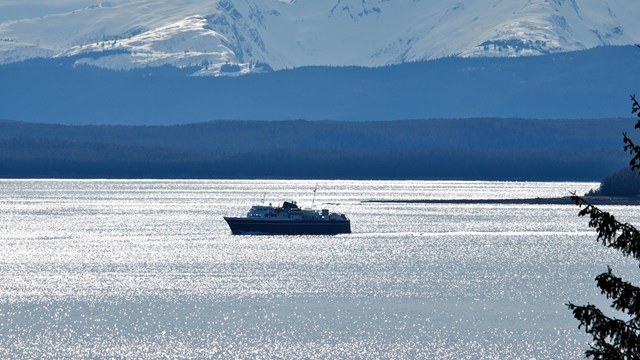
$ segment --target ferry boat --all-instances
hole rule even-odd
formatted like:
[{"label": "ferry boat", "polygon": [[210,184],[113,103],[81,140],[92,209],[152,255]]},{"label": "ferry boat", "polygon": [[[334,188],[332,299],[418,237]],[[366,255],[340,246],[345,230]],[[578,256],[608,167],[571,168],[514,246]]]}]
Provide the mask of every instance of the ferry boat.
[{"label": "ferry boat", "polygon": [[245,217],[224,217],[234,235],[256,234],[269,235],[275,234],[298,235],[308,234],[315,235],[332,235],[351,232],[350,225],[350,221],[344,214],[330,213],[328,209],[322,209],[321,211],[299,208],[295,201],[288,202],[286,201],[280,206],[275,207],[270,204],[268,206],[260,205],[253,205]]}]

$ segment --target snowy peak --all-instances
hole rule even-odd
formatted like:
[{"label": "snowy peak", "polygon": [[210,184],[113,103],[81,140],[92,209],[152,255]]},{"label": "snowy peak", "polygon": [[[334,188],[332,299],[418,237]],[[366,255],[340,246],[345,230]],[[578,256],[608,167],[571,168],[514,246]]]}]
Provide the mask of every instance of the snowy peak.
[{"label": "snowy peak", "polygon": [[[486,40],[470,50],[461,52],[461,56],[470,56],[505,55],[509,56],[528,55],[537,55],[569,50],[580,50],[602,45],[615,45],[627,44],[633,41],[630,37],[624,38],[623,24],[616,21],[617,17],[610,6],[605,2],[590,3],[588,7],[581,8],[575,0],[550,0],[548,1],[532,1],[522,6],[514,16],[503,21],[494,28],[495,34]],[[630,31],[637,35],[638,27],[630,23]]]},{"label": "snowy peak", "polygon": [[[238,63],[238,58],[232,49],[227,46],[231,43],[225,36],[211,29],[208,22],[203,16],[195,15],[160,27],[156,29],[120,39],[109,40],[85,45],[75,46],[57,56],[69,56],[80,55],[84,53],[98,53],[110,50],[110,54],[95,58],[84,58],[78,61],[79,64],[91,65],[108,68],[126,69],[150,66],[161,66],[169,63],[174,66],[183,67],[198,65],[202,67],[201,74],[206,74],[207,70],[214,74],[222,71],[223,64]],[[240,72],[245,73],[249,71],[245,66]]]},{"label": "snowy peak", "polygon": [[[197,75],[243,74],[247,72],[315,65],[341,66],[345,65],[378,66],[451,56],[473,57],[482,56],[513,56],[536,55],[591,48],[596,46],[634,44],[640,37],[640,25],[632,15],[640,13],[640,3],[636,0],[458,0],[420,0],[408,1],[386,0],[218,0],[205,1],[189,0],[161,1],[157,0],[114,0],[64,14],[0,23],[0,64],[36,57],[80,56],[79,64],[87,64],[112,69],[124,69],[166,65],[199,68]],[[83,59],[82,54],[93,54]]]}]

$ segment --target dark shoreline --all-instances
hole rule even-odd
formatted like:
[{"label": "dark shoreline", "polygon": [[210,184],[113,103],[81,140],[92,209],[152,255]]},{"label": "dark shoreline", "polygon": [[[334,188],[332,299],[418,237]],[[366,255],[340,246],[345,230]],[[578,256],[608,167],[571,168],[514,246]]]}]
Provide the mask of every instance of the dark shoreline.
[{"label": "dark shoreline", "polygon": [[[565,197],[547,198],[502,199],[421,199],[413,200],[391,199],[375,199],[362,201],[368,203],[385,203],[440,204],[492,204],[515,205],[576,205],[569,195]],[[583,198],[589,203],[595,205],[630,205],[628,206],[640,205],[640,198],[632,197],[612,197],[590,196]]]}]

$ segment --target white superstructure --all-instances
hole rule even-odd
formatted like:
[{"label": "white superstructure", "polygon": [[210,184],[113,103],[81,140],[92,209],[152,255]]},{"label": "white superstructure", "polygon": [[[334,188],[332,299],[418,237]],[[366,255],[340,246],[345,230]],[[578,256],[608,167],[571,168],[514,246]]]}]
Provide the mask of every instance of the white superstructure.
[{"label": "white superstructure", "polygon": [[251,207],[246,216],[248,219],[269,221],[270,220],[305,220],[318,221],[341,220],[346,220],[346,218],[343,214],[329,213],[329,209],[323,209],[320,211],[309,209],[303,209],[297,206],[297,202],[293,201],[291,202],[285,202],[280,206],[275,207],[270,204],[268,206],[262,205],[255,205]]}]

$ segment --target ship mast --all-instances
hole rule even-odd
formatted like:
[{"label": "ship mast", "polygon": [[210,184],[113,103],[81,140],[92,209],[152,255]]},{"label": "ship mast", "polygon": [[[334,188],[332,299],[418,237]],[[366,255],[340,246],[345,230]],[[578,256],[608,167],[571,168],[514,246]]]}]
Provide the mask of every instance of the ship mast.
[{"label": "ship mast", "polygon": [[318,187],[317,183],[313,191],[313,194],[312,207],[314,206],[316,193]]}]

